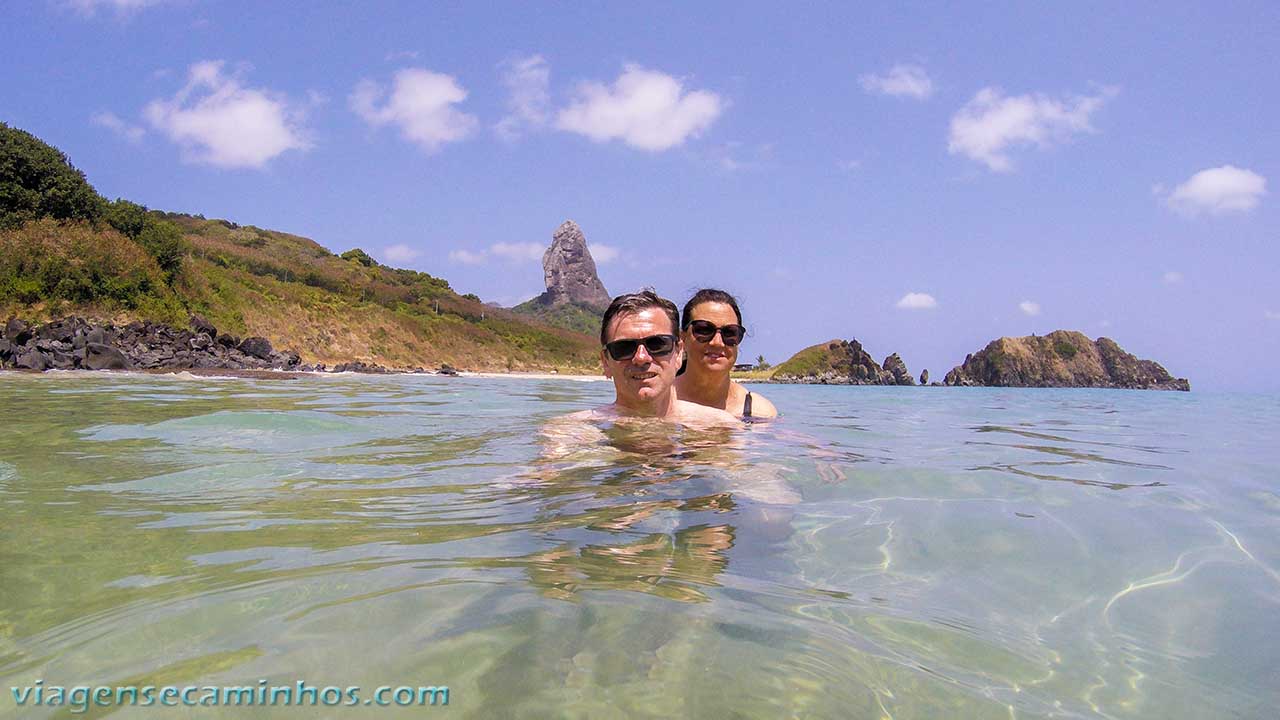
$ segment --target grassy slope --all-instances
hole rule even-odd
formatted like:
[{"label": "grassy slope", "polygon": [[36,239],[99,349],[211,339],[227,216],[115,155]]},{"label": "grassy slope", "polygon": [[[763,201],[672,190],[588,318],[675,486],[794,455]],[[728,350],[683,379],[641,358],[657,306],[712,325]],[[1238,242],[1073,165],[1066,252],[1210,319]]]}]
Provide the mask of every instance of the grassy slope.
[{"label": "grassy slope", "polygon": [[[299,351],[305,362],[369,361],[395,367],[436,366],[445,362],[464,369],[482,370],[595,369],[597,347],[590,336],[556,328],[458,296],[443,280],[412,271],[365,265],[337,257],[308,238],[178,214],[165,216],[180,226],[191,250],[173,284],[180,311],[99,298],[92,302],[16,300],[11,296],[0,312],[37,320],[71,313],[119,322],[146,319],[183,324],[186,311],[203,314],[221,330],[241,335],[263,335],[278,347]],[[9,243],[28,242],[23,236],[10,235]]]},{"label": "grassy slope", "polygon": [[775,366],[772,370],[771,376],[781,376],[790,375],[800,377],[818,375],[834,368],[833,359],[833,354],[829,347],[832,343],[839,343],[839,340],[832,340],[811,346],[800,351],[786,361]]},{"label": "grassy slope", "polygon": [[545,324],[591,335],[598,335],[604,312],[576,303],[570,303],[553,308],[543,304],[540,296],[512,308],[513,312],[533,318]]}]

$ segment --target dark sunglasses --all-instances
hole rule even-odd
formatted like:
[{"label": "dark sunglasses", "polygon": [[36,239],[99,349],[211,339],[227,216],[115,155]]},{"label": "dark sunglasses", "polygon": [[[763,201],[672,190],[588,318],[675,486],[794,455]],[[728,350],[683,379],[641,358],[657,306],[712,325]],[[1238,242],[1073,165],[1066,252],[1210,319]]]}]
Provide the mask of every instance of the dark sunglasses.
[{"label": "dark sunglasses", "polygon": [[746,330],[743,326],[736,324],[730,324],[719,327],[709,321],[701,320],[695,320],[690,323],[689,328],[693,337],[700,342],[705,343],[711,342],[717,333],[721,335],[724,345],[731,347],[738,345],[745,336]]},{"label": "dark sunglasses", "polygon": [[616,361],[624,361],[632,359],[642,343],[650,357],[655,358],[665,357],[675,350],[678,339],[675,335],[667,334],[660,334],[638,339],[621,339],[604,344],[605,348],[611,358]]}]

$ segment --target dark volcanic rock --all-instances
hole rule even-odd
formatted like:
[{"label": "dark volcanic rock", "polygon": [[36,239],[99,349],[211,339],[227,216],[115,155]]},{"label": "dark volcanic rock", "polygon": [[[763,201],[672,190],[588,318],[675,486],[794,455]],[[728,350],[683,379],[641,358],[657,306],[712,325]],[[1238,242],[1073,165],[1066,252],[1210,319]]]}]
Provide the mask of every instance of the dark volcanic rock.
[{"label": "dark volcanic rock", "polygon": [[5,339],[15,346],[20,346],[25,344],[32,336],[29,326],[24,322],[16,318],[10,318],[6,324],[4,335]]},{"label": "dark volcanic rock", "polygon": [[190,318],[190,326],[194,332],[207,334],[210,338],[217,337],[217,330],[208,320],[197,314],[193,314]]},{"label": "dark volcanic rock", "polygon": [[1174,378],[1159,364],[1149,360],[1142,360],[1122,350],[1113,340],[1103,337],[1094,342],[1079,332],[1058,330],[1045,336],[1007,337],[992,341],[983,350],[965,357],[965,362],[947,373],[943,383],[954,386],[1050,387],[1088,387],[1133,389],[1190,390],[1187,379]]},{"label": "dark volcanic rock", "polygon": [[352,361],[354,362],[342,363],[335,366],[331,371],[336,373],[347,372],[379,374],[384,374],[390,372],[388,369],[375,363],[366,363],[362,361]]},{"label": "dark volcanic rock", "polygon": [[39,351],[34,349],[30,349],[18,355],[15,364],[19,368],[41,371],[48,369],[51,364],[49,358]]},{"label": "dark volcanic rock", "polygon": [[889,373],[893,379],[893,384],[898,385],[914,385],[915,381],[909,372],[904,362],[897,353],[893,353],[884,360],[883,367],[884,371]]},{"label": "dark volcanic rock", "polygon": [[128,358],[119,350],[111,346],[95,343],[88,343],[85,348],[86,354],[82,364],[84,368],[92,370],[117,369],[131,369],[132,365]]},{"label": "dark volcanic rock", "polygon": [[927,369],[923,369],[921,374],[919,382],[922,386],[929,384],[929,373]]},{"label": "dark volcanic rock", "polygon": [[543,263],[546,292],[540,297],[540,301],[553,307],[572,302],[603,310],[610,304],[611,297],[599,279],[596,266],[588,248],[585,237],[580,228],[571,220],[566,220],[554,233],[552,245],[544,252]]},{"label": "dark volcanic rock", "polygon": [[450,365],[446,363],[447,364],[442,364],[437,372],[437,374],[449,376],[458,376],[458,371]]},{"label": "dark volcanic rock", "polygon": [[238,349],[244,353],[262,360],[270,360],[273,350],[270,342],[263,337],[254,337],[248,337],[239,344]]}]

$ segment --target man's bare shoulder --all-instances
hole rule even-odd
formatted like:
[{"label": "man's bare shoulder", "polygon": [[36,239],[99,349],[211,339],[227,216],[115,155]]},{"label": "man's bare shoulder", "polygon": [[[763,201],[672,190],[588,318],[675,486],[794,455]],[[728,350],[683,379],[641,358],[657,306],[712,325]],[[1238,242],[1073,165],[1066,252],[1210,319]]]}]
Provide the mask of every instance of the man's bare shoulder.
[{"label": "man's bare shoulder", "polygon": [[732,426],[741,424],[740,420],[731,414],[721,409],[702,405],[684,400],[676,400],[675,409],[672,419],[688,424],[706,426],[725,425]]}]

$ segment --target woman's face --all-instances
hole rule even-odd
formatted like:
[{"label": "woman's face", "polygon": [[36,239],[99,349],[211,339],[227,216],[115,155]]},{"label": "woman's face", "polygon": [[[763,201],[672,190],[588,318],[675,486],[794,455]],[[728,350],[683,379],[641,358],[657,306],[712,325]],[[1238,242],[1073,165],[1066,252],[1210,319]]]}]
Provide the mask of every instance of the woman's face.
[{"label": "woman's face", "polygon": [[[739,346],[726,346],[719,331],[710,341],[703,343],[694,338],[690,330],[687,328],[681,332],[691,368],[694,364],[705,371],[717,373],[729,373],[737,360]],[[731,305],[719,302],[704,302],[695,306],[690,313],[691,320],[704,320],[719,327],[740,322]]]}]

